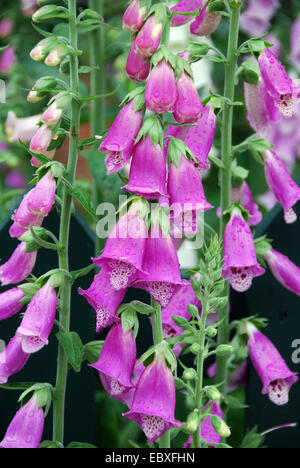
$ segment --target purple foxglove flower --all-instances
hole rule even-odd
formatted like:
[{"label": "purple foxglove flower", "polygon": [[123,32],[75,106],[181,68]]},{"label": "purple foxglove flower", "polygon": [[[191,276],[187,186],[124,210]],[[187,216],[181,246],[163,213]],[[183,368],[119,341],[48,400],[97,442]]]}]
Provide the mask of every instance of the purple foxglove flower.
[{"label": "purple foxglove flower", "polygon": [[157,18],[155,14],[152,14],[147,20],[142,28],[139,32],[134,42],[135,44],[135,51],[141,55],[147,57],[151,57],[155,52],[158,48],[160,44],[162,32],[163,27],[161,22]]},{"label": "purple foxglove flower", "polygon": [[276,205],[277,201],[275,196],[271,190],[268,190],[268,191],[258,197],[259,203],[265,207],[267,211],[270,211]]},{"label": "purple foxglove flower", "polygon": [[285,288],[294,293],[300,296],[300,268],[293,263],[288,257],[277,251],[271,248],[264,256],[272,272],[275,277]]},{"label": "purple foxglove flower", "polygon": [[262,77],[269,93],[282,114],[287,117],[291,117],[295,111],[295,105],[297,101],[300,90],[293,82],[286,72],[285,68],[273,53],[269,49],[265,49],[260,55],[258,61]]},{"label": "purple foxglove flower", "polygon": [[136,344],[131,330],[124,333],[121,322],[113,326],[106,337],[99,360],[90,366],[97,370],[104,387],[108,392],[111,397],[118,398],[129,392],[135,386],[131,381],[136,361]]},{"label": "purple foxglove flower", "polygon": [[100,151],[107,153],[106,163],[107,171],[110,174],[120,171],[130,160],[134,147],[135,140],[142,124],[143,118],[141,110],[136,113],[133,100],[125,106],[124,106],[113,123],[108,133],[100,147]]},{"label": "purple foxglove flower", "polygon": [[293,209],[294,206],[300,198],[300,189],[289,173],[286,167],[274,151],[271,150],[264,153],[263,156],[265,168],[265,172],[267,183],[284,210],[284,218],[286,223],[291,224],[297,220],[297,216]]},{"label": "purple foxglove flower", "polygon": [[291,50],[290,59],[297,69],[300,69],[300,42],[299,44],[300,38],[300,18],[298,18],[293,24],[291,30]]},{"label": "purple foxglove flower", "polygon": [[15,250],[10,258],[7,262],[0,266],[0,280],[3,286],[13,284],[19,283],[26,279],[31,273],[36,263],[37,251],[26,253],[26,244],[22,241]]},{"label": "purple foxglove flower", "polygon": [[170,196],[170,204],[173,208],[174,212],[174,221],[177,225],[179,218],[179,223],[185,225],[183,230],[186,235],[194,234],[195,226],[194,228],[195,216],[212,208],[212,207],[206,200],[202,184],[201,178],[193,163],[184,156],[182,156],[178,168],[173,162],[170,167],[168,181],[168,192]]},{"label": "purple foxglove flower", "polygon": [[56,182],[50,171],[48,171],[37,184],[35,188],[31,191],[27,201],[29,211],[37,215],[47,216],[50,212],[54,204],[55,200],[56,186]]},{"label": "purple foxglove flower", "polygon": [[219,13],[209,13],[207,5],[203,10],[201,14],[194,20],[190,27],[190,33],[199,36],[205,36],[214,33],[220,24],[222,17]]},{"label": "purple foxglove flower", "polygon": [[[246,361],[239,367],[238,367],[233,371],[229,373],[228,378],[227,386],[227,390],[229,393],[240,387],[245,387],[247,382],[246,378],[247,376],[247,372],[248,368],[247,361]],[[216,363],[214,363],[208,368],[207,373],[210,378],[215,378],[216,374],[217,366],[216,368]]]},{"label": "purple foxglove flower", "polygon": [[[203,420],[200,426],[200,432],[201,436],[210,446],[214,446],[214,444],[219,444],[222,438],[215,430],[212,425],[210,421],[210,415]],[[224,415],[218,403],[214,402],[210,412],[211,415],[216,415],[223,419]],[[191,448],[191,435],[188,440],[184,446],[184,448]],[[210,406],[211,402],[205,405],[202,411],[206,410]]]},{"label": "purple foxglove flower", "polygon": [[63,108],[58,108],[55,100],[47,109],[42,116],[42,122],[48,125],[56,125],[57,123],[61,118],[63,113]]},{"label": "purple foxglove flower", "polygon": [[110,277],[110,284],[113,289],[117,291],[127,288],[131,283],[135,281],[138,276],[139,272],[144,272],[143,265],[143,261],[145,249],[146,237],[146,227],[145,222],[140,215],[138,211],[132,206],[126,215],[122,216],[114,227],[107,241],[103,251],[99,258],[92,259],[97,266],[106,268]]},{"label": "purple foxglove flower", "polygon": [[193,82],[193,81],[186,73],[182,73],[179,77],[177,81],[177,86],[178,98],[175,106],[174,117],[177,122],[184,124],[194,123],[200,118],[202,111],[202,105],[201,100]]},{"label": "purple foxglove flower", "polygon": [[17,142],[20,140],[25,143],[30,141],[38,130],[38,124],[41,118],[41,115],[35,115],[30,117],[22,118],[18,118],[13,111],[9,111],[8,114],[7,119],[5,123],[5,131],[7,135],[10,142]]},{"label": "purple foxglove flower", "polygon": [[0,352],[0,384],[5,384],[11,376],[19,372],[26,364],[30,356],[29,354],[25,353],[22,348],[22,338],[16,334],[9,342],[4,351]]},{"label": "purple foxglove flower", "polygon": [[174,380],[172,372],[167,366],[163,358],[157,356],[152,363],[144,371],[138,382],[133,401],[130,411],[124,414],[126,418],[136,421],[144,432],[150,444],[151,444],[172,427],[180,427],[181,423],[175,419],[174,414],[175,410],[176,396]]},{"label": "purple foxglove flower", "polygon": [[175,75],[173,70],[169,63],[164,60],[162,60],[157,66],[152,69],[146,85],[145,100],[147,108],[159,114],[175,111],[175,106],[178,96]]},{"label": "purple foxglove flower", "polygon": [[16,238],[20,237],[29,229],[30,225],[35,226],[39,226],[42,224],[44,217],[40,215],[35,214],[29,211],[28,203],[29,199],[34,192],[35,189],[32,189],[31,191],[24,195],[23,199],[19,206],[11,218],[14,222],[9,231],[11,237]]},{"label": "purple foxglove flower", "polygon": [[22,338],[22,347],[24,352],[31,354],[37,352],[49,343],[48,338],[52,330],[54,324],[57,304],[57,296],[55,290],[48,281],[36,294],[31,300],[30,304],[28,306],[17,332]]},{"label": "purple foxglove flower", "polygon": [[162,318],[163,336],[166,338],[170,338],[182,335],[182,328],[176,325],[172,318],[174,316],[180,316],[190,320],[191,316],[188,312],[187,307],[190,304],[194,305],[201,309],[201,302],[197,298],[194,291],[191,286],[190,281],[187,285],[180,288],[170,301],[166,308],[162,308]]},{"label": "purple foxglove flower", "polygon": [[96,313],[96,333],[116,322],[119,322],[119,318],[117,317],[116,313],[124,298],[127,291],[126,289],[115,290],[110,283],[111,279],[110,273],[106,268],[102,268],[100,272],[95,277],[90,287],[86,290],[79,289],[79,294],[83,296],[94,309]]},{"label": "purple foxglove flower", "polygon": [[30,142],[30,151],[34,153],[38,153],[39,154],[44,151],[47,151],[52,139],[52,132],[50,128],[46,125],[44,123],[38,130],[33,137]]},{"label": "purple foxglove flower", "polygon": [[9,73],[11,69],[16,62],[16,58],[13,46],[10,46],[2,52],[0,59],[0,73],[5,74]]},{"label": "purple foxglove flower", "polygon": [[13,29],[13,23],[11,19],[7,17],[0,21],[0,37],[3,38],[7,37],[8,36],[12,33]]},{"label": "purple foxglove flower", "polygon": [[248,7],[245,12],[241,14],[240,22],[241,28],[244,32],[248,33],[252,36],[261,36],[265,34],[268,30],[270,26],[270,21],[279,6],[278,0],[250,0]]},{"label": "purple foxglove flower", "polygon": [[140,272],[138,281],[133,286],[140,289],[145,289],[162,307],[166,307],[173,296],[182,286],[186,284],[181,278],[180,273],[180,267],[175,247],[171,237],[163,235],[159,227],[152,226],[147,237],[145,251],[143,266],[145,273]]},{"label": "purple foxglove flower", "polygon": [[23,305],[18,302],[26,295],[20,290],[16,287],[6,291],[0,294],[0,321],[11,317],[18,313],[22,309]]},{"label": "purple foxglove flower", "polygon": [[45,417],[43,409],[37,407],[36,396],[33,396],[27,403],[18,410],[10,424],[3,439],[0,444],[0,448],[15,448],[30,449],[39,447],[43,434]]},{"label": "purple foxglove flower", "polygon": [[14,189],[21,189],[19,190],[25,189],[26,185],[25,177],[23,175],[20,171],[12,171],[7,174],[7,175],[5,179],[5,183],[7,187]]},{"label": "purple foxglove flower", "polygon": [[244,181],[239,189],[233,189],[231,197],[233,203],[240,200],[241,204],[244,209],[249,211],[249,217],[248,224],[251,226],[255,226],[259,224],[262,220],[262,214],[259,210],[258,205],[254,201],[252,193],[250,188],[246,181]]},{"label": "purple foxglove flower", "polygon": [[146,138],[141,140],[135,147],[131,164],[130,171],[129,182],[123,189],[129,192],[135,193],[147,199],[156,199],[162,196],[168,196],[166,190],[167,163],[165,154],[160,145],[154,146],[149,135],[147,135]]},{"label": "purple foxglove flower", "polygon": [[[202,0],[181,0],[178,4],[171,8],[171,12],[187,13],[191,13],[201,9],[202,4]],[[173,17],[171,21],[171,25],[174,27],[183,25],[191,21],[194,18],[191,16],[185,16],[177,15]]]},{"label": "purple foxglove flower", "polygon": [[146,7],[141,5],[139,0],[133,0],[125,12],[122,19],[123,29],[133,32],[137,32],[142,26],[143,25],[146,13]]},{"label": "purple foxglove flower", "polygon": [[266,86],[263,80],[261,78],[257,84],[244,83],[244,92],[246,107],[248,112],[247,114],[247,118],[252,128],[262,136],[266,136],[272,125],[280,121],[280,113],[272,98],[269,94]]},{"label": "purple foxglove flower", "polygon": [[251,286],[253,278],[257,276],[261,276],[266,271],[258,264],[257,260],[254,243],[251,230],[238,209],[234,209],[232,213],[231,218],[226,227],[224,237],[224,265],[222,273],[222,276],[227,279],[234,290],[241,292],[248,290]]},{"label": "purple foxglove flower", "polygon": [[276,348],[271,341],[250,323],[247,326],[248,336],[249,334],[248,346],[249,354],[252,362],[263,384],[262,394],[268,394],[270,401],[279,406],[286,404],[289,399],[289,392],[292,385],[298,381],[297,374],[291,371],[287,366],[284,360]]},{"label": "purple foxglove flower", "polygon": [[150,70],[150,62],[146,58],[135,51],[135,42],[133,42],[132,46],[131,46],[126,65],[126,72],[129,78],[135,81],[140,82],[146,80],[149,74]]}]

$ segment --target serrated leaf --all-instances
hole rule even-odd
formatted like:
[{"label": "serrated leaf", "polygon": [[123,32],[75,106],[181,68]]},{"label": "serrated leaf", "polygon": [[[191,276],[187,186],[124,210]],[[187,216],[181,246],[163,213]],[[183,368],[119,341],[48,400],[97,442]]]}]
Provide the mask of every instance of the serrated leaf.
[{"label": "serrated leaf", "polygon": [[68,359],[68,360],[75,372],[80,372],[82,362],[84,358],[84,347],[81,340],[80,336],[75,332],[59,332],[55,335],[61,344]]}]

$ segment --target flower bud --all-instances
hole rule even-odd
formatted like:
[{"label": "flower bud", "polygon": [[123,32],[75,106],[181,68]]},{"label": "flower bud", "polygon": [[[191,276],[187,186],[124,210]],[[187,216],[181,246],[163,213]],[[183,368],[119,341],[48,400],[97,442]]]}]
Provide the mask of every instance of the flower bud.
[{"label": "flower bud", "polygon": [[211,423],[216,432],[222,437],[229,437],[231,434],[230,428],[227,425],[219,416],[215,415],[211,415],[210,417]]},{"label": "flower bud", "polygon": [[158,48],[160,43],[162,32],[163,27],[161,21],[159,21],[157,15],[153,13],[148,19],[136,37],[135,42],[136,52],[146,57],[151,57],[155,52]]},{"label": "flower bud", "polygon": [[219,401],[221,398],[221,394],[217,388],[212,386],[211,386],[206,389],[206,394],[209,399],[210,400],[214,402],[215,401]]},{"label": "flower bud", "polygon": [[10,258],[7,262],[0,266],[0,280],[3,285],[16,284],[26,279],[31,273],[35,265],[37,253],[37,251],[29,253],[26,252],[26,244],[22,242],[18,246],[15,250]]},{"label": "flower bud", "polygon": [[155,66],[151,72],[146,85],[145,97],[146,107],[155,112],[160,114],[168,112],[175,112],[175,106],[178,96],[175,75],[173,70],[169,63],[163,60],[156,66]]},{"label": "flower bud", "polygon": [[35,61],[41,61],[45,59],[45,58],[56,45],[57,45],[58,41],[56,37],[51,36],[39,42],[30,53],[30,57]]},{"label": "flower bud", "polygon": [[187,368],[189,369],[185,369],[183,373],[183,379],[186,381],[191,381],[195,379],[196,377],[196,372],[194,368]]},{"label": "flower bud", "polygon": [[63,114],[63,113],[68,107],[71,103],[72,98],[71,98],[70,94],[66,92],[63,92],[58,94],[52,103],[44,113],[41,120],[44,123],[51,126],[56,125],[61,118]]},{"label": "flower bud", "polygon": [[207,327],[206,331],[206,335],[210,337],[210,338],[214,338],[217,334],[217,329],[215,327],[211,326],[210,326],[208,327]]},{"label": "flower bud", "polygon": [[63,58],[67,55],[69,51],[67,45],[63,43],[61,43],[56,46],[47,56],[45,60],[45,63],[47,66],[54,67],[58,66],[61,62]]},{"label": "flower bud", "polygon": [[30,142],[30,150],[31,152],[40,154],[42,152],[47,150],[51,142],[52,136],[52,132],[47,125],[43,124],[39,129],[33,137]]},{"label": "flower bud", "polygon": [[230,345],[222,344],[224,345],[219,345],[216,350],[216,355],[219,356],[229,356],[233,351],[234,350],[232,346]]},{"label": "flower bud", "polygon": [[13,27],[13,23],[11,19],[7,17],[5,18],[3,18],[0,23],[0,37],[3,38],[7,37],[8,36],[12,33]]},{"label": "flower bud", "polygon": [[128,57],[126,65],[126,72],[129,78],[133,80],[138,82],[143,81],[148,77],[150,69],[150,61],[146,61],[148,60],[135,51],[135,42],[133,42]]},{"label": "flower bud", "polygon": [[36,11],[32,16],[32,21],[36,23],[42,22],[49,19],[60,18],[67,18],[69,14],[67,9],[64,9],[66,8],[55,5],[45,5]]},{"label": "flower bud", "polygon": [[48,94],[51,89],[55,87],[56,83],[56,82],[55,78],[51,77],[46,77],[39,79],[35,84],[30,92],[28,93],[27,100],[29,102],[35,103],[41,101]]},{"label": "flower bud", "polygon": [[190,349],[193,354],[198,355],[200,353],[202,348],[201,348],[200,344],[196,343],[194,343],[191,347]]},{"label": "flower bud", "polygon": [[190,413],[187,418],[186,427],[187,431],[191,434],[195,433],[198,429],[200,425],[200,419],[199,415],[197,411],[193,411],[195,412]]},{"label": "flower bud", "polygon": [[56,182],[49,170],[46,175],[40,180],[34,189],[30,194],[28,201],[28,207],[30,212],[38,215],[47,216],[50,212],[54,204],[55,198],[56,186]]},{"label": "flower bud", "polygon": [[16,62],[16,58],[14,48],[13,46],[10,46],[4,50],[1,55],[0,60],[0,73],[5,74],[9,73],[12,67]]},{"label": "flower bud", "polygon": [[133,32],[137,32],[142,26],[145,18],[146,11],[146,7],[141,5],[139,0],[133,0],[125,12],[122,19],[123,29]]}]

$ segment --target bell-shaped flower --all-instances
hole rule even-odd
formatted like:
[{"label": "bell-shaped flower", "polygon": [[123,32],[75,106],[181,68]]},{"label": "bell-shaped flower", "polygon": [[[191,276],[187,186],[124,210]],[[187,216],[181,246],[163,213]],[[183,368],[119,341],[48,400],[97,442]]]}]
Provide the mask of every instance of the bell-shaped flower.
[{"label": "bell-shaped flower", "polygon": [[15,287],[4,292],[0,294],[0,321],[11,317],[18,313],[22,309],[23,305],[18,302],[26,296],[19,288]]},{"label": "bell-shaped flower", "polygon": [[263,255],[268,264],[273,274],[278,281],[280,283],[287,289],[300,297],[300,268],[291,261],[288,257],[277,251],[273,249],[271,249]]},{"label": "bell-shaped flower", "polygon": [[13,46],[9,46],[9,47],[5,49],[2,53],[0,57],[0,72],[1,74],[5,74],[9,73],[13,66],[16,62],[16,58],[14,48]]},{"label": "bell-shaped flower", "polygon": [[[171,12],[186,13],[190,13],[195,12],[201,8],[203,1],[204,0],[181,0],[181,1],[171,8]],[[172,19],[170,24],[174,27],[180,26],[185,24],[189,22],[194,18],[193,16],[175,15]]]},{"label": "bell-shaped flower", "polygon": [[79,294],[85,297],[87,301],[94,309],[96,313],[96,332],[99,332],[113,323],[120,321],[116,314],[119,307],[124,299],[127,289],[123,289],[115,290],[111,284],[111,280],[110,271],[103,267],[100,272],[95,276],[93,281],[89,288],[86,290],[79,288]]},{"label": "bell-shaped flower", "polygon": [[164,60],[162,60],[159,64],[154,67],[151,72],[146,85],[145,97],[146,107],[154,112],[161,114],[175,111],[175,105],[178,97],[175,74],[169,63]]},{"label": "bell-shaped flower", "polygon": [[197,219],[198,215],[212,208],[212,207],[206,200],[200,176],[192,161],[190,161],[182,154],[178,167],[173,161],[170,166],[168,181],[168,191],[170,198],[170,205],[173,210],[173,219],[177,227],[183,226],[182,232],[187,236],[195,234],[197,230]]},{"label": "bell-shaped flower", "polygon": [[136,37],[134,42],[135,46],[135,51],[141,55],[147,57],[151,57],[155,53],[158,48],[160,44],[163,26],[161,22],[156,14],[152,14],[146,21],[142,28]]},{"label": "bell-shaped flower", "polygon": [[264,274],[265,270],[258,264],[256,256],[255,247],[251,230],[249,226],[243,218],[239,209],[238,208],[234,208],[231,215],[231,218],[226,227],[224,237],[224,268],[223,266],[222,276],[228,280],[232,288],[239,292],[247,291],[251,286],[253,278]]},{"label": "bell-shaped flower", "polygon": [[270,150],[262,154],[264,162],[266,179],[269,186],[278,201],[282,205],[284,212],[284,219],[287,224],[291,224],[297,220],[297,216],[293,209],[294,206],[300,198],[300,189],[297,184],[292,178],[284,164],[274,151]]},{"label": "bell-shaped flower", "polygon": [[57,302],[57,296],[55,290],[51,285],[51,278],[35,295],[31,300],[24,315],[21,323],[16,332],[22,337],[22,347],[24,352],[31,354],[37,352],[49,343],[48,338],[53,328],[56,314]]},{"label": "bell-shaped flower", "polygon": [[206,36],[214,33],[219,26],[222,18],[221,14],[217,13],[209,13],[208,6],[206,6],[201,13],[193,22],[190,27],[190,33],[199,36]]},{"label": "bell-shaped flower", "polygon": [[112,125],[107,135],[100,146],[100,151],[107,153],[106,164],[108,174],[109,173],[114,173],[120,171],[130,160],[134,147],[135,140],[142,124],[143,118],[141,111],[135,111],[134,101],[132,101],[122,108]]},{"label": "bell-shaped flower", "polygon": [[250,188],[246,181],[244,181],[240,188],[236,188],[232,189],[231,200],[233,202],[240,201],[243,208],[249,212],[249,217],[248,222],[249,226],[255,226],[259,224],[262,220],[262,214],[259,210],[258,205],[254,201],[252,193]]},{"label": "bell-shaped flower", "polygon": [[[204,419],[200,425],[200,432],[201,438],[203,438],[209,446],[213,447],[221,442],[221,437],[215,430],[212,425],[210,419],[210,415]],[[224,415],[218,403],[214,401],[209,414],[212,415],[216,415],[223,419]],[[191,435],[188,440],[184,446],[184,448],[191,448]],[[204,406],[202,411],[206,410],[210,406],[212,402],[209,402]]]},{"label": "bell-shaped flower", "polygon": [[33,213],[29,210],[28,202],[30,197],[34,193],[35,189],[33,189],[26,194],[25,194],[19,206],[11,218],[14,222],[9,231],[11,237],[15,238],[19,238],[29,229],[30,225],[35,226],[41,226],[44,218],[42,215]]},{"label": "bell-shaped flower", "polygon": [[4,17],[0,22],[0,37],[3,38],[4,38],[8,36],[12,33],[13,29],[13,24],[12,20],[8,17]]},{"label": "bell-shaped flower", "polygon": [[43,114],[41,120],[44,123],[49,126],[56,125],[62,117],[64,111],[66,111],[71,103],[72,98],[68,92],[62,92],[56,95],[53,101]]},{"label": "bell-shaped flower", "polygon": [[113,326],[106,337],[99,359],[96,363],[90,366],[97,370],[104,387],[108,392],[111,397],[117,398],[123,396],[136,386],[131,381],[136,361],[136,344],[131,330],[124,333],[121,322]]},{"label": "bell-shaped flower", "polygon": [[30,142],[30,150],[31,152],[40,154],[45,151],[47,151],[52,139],[52,132],[50,128],[45,124],[43,124],[38,130],[33,137]]},{"label": "bell-shaped flower", "polygon": [[97,266],[106,268],[109,272],[111,287],[116,291],[127,288],[131,283],[135,281],[140,272],[144,272],[143,262],[146,238],[146,225],[144,219],[143,213],[140,212],[140,207],[143,211],[145,205],[138,202],[131,206],[127,214],[123,215],[116,224],[111,232],[100,257],[92,260]]},{"label": "bell-shaped flower", "polygon": [[177,122],[184,124],[194,123],[200,118],[202,111],[202,105],[201,100],[193,82],[192,78],[185,73],[182,73],[179,77],[177,81],[177,86],[178,98],[175,105],[174,117]]},{"label": "bell-shaped flower", "polygon": [[265,49],[259,56],[258,61],[262,77],[269,93],[282,114],[288,118],[294,115],[296,102],[299,98],[300,91],[299,87],[294,84],[293,81],[286,72],[285,68],[273,53],[269,49]]},{"label": "bell-shaped flower", "polygon": [[140,196],[147,199],[156,199],[162,196],[167,196],[166,186],[167,166],[166,156],[159,143],[155,147],[148,134],[144,139],[140,140],[135,147],[131,164],[130,171],[129,182],[123,189],[129,192],[135,193]]},{"label": "bell-shaped flower", "polygon": [[173,296],[182,286],[186,284],[181,278],[180,273],[180,267],[175,246],[171,237],[162,233],[159,225],[152,225],[148,234],[146,241],[144,261],[143,268],[146,273],[140,272],[138,280],[133,287],[146,290],[162,307],[166,307]]},{"label": "bell-shaped flower", "polygon": [[298,381],[297,374],[289,369],[279,352],[270,340],[258,330],[252,323],[247,323],[247,332],[249,337],[248,344],[249,355],[258,375],[259,375],[263,385],[262,394],[268,394],[270,401],[279,406],[284,405],[289,401],[289,392],[292,385]]},{"label": "bell-shaped flower", "polygon": [[275,13],[279,6],[279,0],[250,0],[247,5],[246,10],[241,14],[240,21],[242,31],[243,31],[253,36],[259,37],[264,35],[268,30],[270,26],[270,21]]},{"label": "bell-shaped flower", "polygon": [[36,262],[37,251],[31,252],[30,253],[26,252],[26,244],[22,241],[15,250],[7,262],[1,265],[0,266],[0,280],[3,286],[6,285],[15,284],[19,283],[27,278],[32,272]]},{"label": "bell-shaped flower", "polygon": [[19,372],[26,364],[30,356],[29,354],[24,352],[22,348],[22,337],[16,334],[9,342],[4,351],[0,352],[0,384],[5,384],[11,376]]},{"label": "bell-shaped flower", "polygon": [[37,399],[35,394],[27,403],[18,410],[10,424],[3,439],[0,443],[0,448],[29,449],[38,448],[42,438],[44,427],[45,418],[43,409],[37,407]]},{"label": "bell-shaped flower", "polygon": [[122,19],[123,29],[133,32],[137,32],[143,25],[146,13],[146,9],[145,5],[141,5],[140,0],[133,0],[128,7],[125,12]]},{"label": "bell-shaped flower", "polygon": [[28,207],[31,213],[42,216],[47,216],[50,212],[55,202],[56,184],[55,178],[52,175],[50,169],[42,178],[37,184],[35,188],[30,193],[28,199]]},{"label": "bell-shaped flower", "polygon": [[257,84],[252,84],[245,82],[244,87],[244,93],[247,112],[247,118],[252,128],[262,136],[266,136],[268,133],[272,125],[279,122],[281,115],[278,108],[271,97],[263,80],[260,78]]},{"label": "bell-shaped flower", "polygon": [[150,444],[151,444],[172,427],[180,427],[181,423],[175,419],[175,412],[176,396],[174,380],[172,372],[167,366],[163,357],[157,356],[154,360],[144,371],[139,380],[134,396],[132,405],[130,411],[124,414],[126,418],[136,421],[144,432]]},{"label": "bell-shaped flower", "polygon": [[39,128],[38,124],[41,118],[41,115],[36,115],[29,117],[22,118],[18,118],[13,111],[9,111],[7,117],[5,124],[5,131],[8,137],[9,142],[17,142],[20,140],[24,143],[29,142],[33,137]]},{"label": "bell-shaped flower", "polygon": [[140,82],[146,80],[149,74],[150,70],[150,62],[146,58],[135,51],[135,42],[133,42],[132,46],[131,46],[127,60],[126,67],[126,72],[129,78],[135,81]]}]

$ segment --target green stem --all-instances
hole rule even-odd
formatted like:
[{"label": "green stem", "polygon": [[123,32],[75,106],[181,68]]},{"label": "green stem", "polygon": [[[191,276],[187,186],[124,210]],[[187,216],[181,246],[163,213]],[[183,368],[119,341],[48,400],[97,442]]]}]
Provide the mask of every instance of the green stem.
[{"label": "green stem", "polygon": [[[68,359],[61,345],[59,343],[58,356],[56,385],[53,406],[53,440],[63,444],[64,440],[64,427],[65,397],[67,384],[68,364]],[[77,100],[73,98],[71,113],[70,138],[68,163],[67,167],[66,178],[72,186],[74,185],[78,156],[78,148],[80,124],[80,106]],[[62,209],[59,241],[62,248],[59,254],[59,268],[69,272],[69,239],[72,203],[72,197],[68,192],[66,188],[64,188],[63,204]],[[61,305],[59,321],[64,330],[70,331],[70,323],[71,291],[72,286],[70,280],[64,275],[60,298]],[[68,5],[70,14],[69,23],[69,36],[70,44],[73,49],[77,50],[78,37],[76,23],[76,0],[69,0]],[[77,97],[79,93],[78,62],[77,55],[70,55],[70,82],[72,93]]]},{"label": "green stem", "polygon": [[[199,337],[200,353],[197,360],[197,371],[196,390],[195,394],[196,402],[196,408],[200,414],[203,406],[202,402],[203,384],[204,360],[205,344],[205,340],[206,332],[205,334],[206,326],[207,313],[208,307],[208,302],[206,294],[202,302],[202,307],[201,318],[199,321],[200,330],[199,333]],[[197,430],[193,437],[193,444],[195,448],[201,448],[201,430]]]},{"label": "green stem", "polygon": [[[105,29],[101,26],[90,33],[90,61],[93,68],[91,75],[91,95],[94,96],[102,95],[106,93],[106,79],[104,54],[105,52]],[[92,136],[98,135],[103,133],[105,129],[105,99],[101,99],[99,100],[93,100],[91,106],[91,132]],[[104,0],[89,0],[89,8],[103,16],[104,8]],[[99,181],[94,180],[93,192],[94,206],[96,209],[101,200],[101,193],[98,184]],[[97,237],[96,238],[95,254],[98,256],[103,247],[103,240]],[[98,148],[98,142],[95,147]]]},{"label": "green stem", "polygon": [[[224,167],[221,171],[221,205],[222,213],[231,207],[231,201],[232,175],[231,170],[232,155],[233,151],[232,146],[233,106],[224,101],[223,110],[222,135],[222,159]],[[237,62],[238,56],[237,52],[239,32],[239,25],[240,7],[238,4],[232,7],[232,13],[231,15],[228,48],[227,61],[225,65],[225,87],[224,96],[232,102],[234,101],[235,93],[235,76],[237,68]],[[218,336],[218,344],[227,344],[229,340],[229,310],[227,306],[219,310],[219,318],[222,322],[219,327]],[[217,357],[217,383],[222,383],[220,390],[226,393],[227,367],[227,357]],[[225,223],[224,216],[222,216],[220,222],[220,234],[222,237],[224,233]],[[229,285],[226,285],[225,294],[229,299]]]},{"label": "green stem", "polygon": [[[153,339],[154,345],[156,345],[163,341],[163,334],[161,314],[161,307],[155,300],[151,298],[151,304],[155,311],[152,316],[152,327]],[[167,431],[160,437],[159,442],[159,447],[162,448],[170,448],[170,431]]]}]

